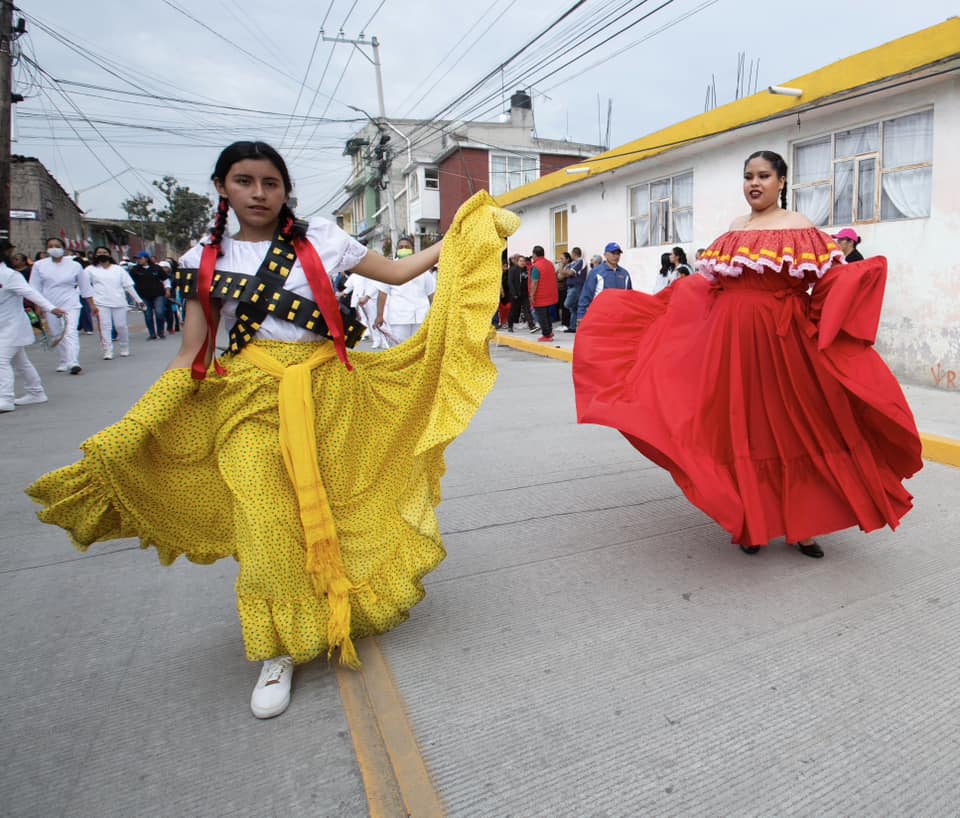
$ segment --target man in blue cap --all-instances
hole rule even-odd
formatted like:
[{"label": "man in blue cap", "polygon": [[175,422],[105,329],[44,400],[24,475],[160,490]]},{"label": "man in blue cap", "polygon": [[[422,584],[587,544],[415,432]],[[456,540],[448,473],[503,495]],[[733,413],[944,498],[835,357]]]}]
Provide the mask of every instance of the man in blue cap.
[{"label": "man in blue cap", "polygon": [[625,268],[619,266],[622,250],[617,242],[609,242],[604,249],[604,262],[593,268],[588,274],[585,282],[581,290],[577,315],[578,321],[582,320],[594,298],[605,289],[633,289],[629,273]]}]

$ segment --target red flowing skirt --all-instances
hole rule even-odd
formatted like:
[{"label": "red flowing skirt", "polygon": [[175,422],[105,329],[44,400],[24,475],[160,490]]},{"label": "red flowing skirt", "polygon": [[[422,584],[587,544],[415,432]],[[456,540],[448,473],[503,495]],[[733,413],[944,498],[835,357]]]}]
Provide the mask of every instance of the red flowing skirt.
[{"label": "red flowing skirt", "polygon": [[735,544],[762,545],[782,535],[789,543],[853,526],[869,531],[887,525],[894,529],[913,502],[901,482],[922,468],[920,441],[912,413],[896,379],[871,346],[878,326],[886,273],[886,259],[876,258],[855,264],[834,266],[816,285],[811,299],[803,281],[778,272],[744,270],[740,277],[721,277],[713,285],[700,275],[682,279],[656,297],[633,291],[606,290],[597,297],[577,331],[573,365],[578,421],[617,428],[642,454],[669,471],[689,500],[729,531]]}]

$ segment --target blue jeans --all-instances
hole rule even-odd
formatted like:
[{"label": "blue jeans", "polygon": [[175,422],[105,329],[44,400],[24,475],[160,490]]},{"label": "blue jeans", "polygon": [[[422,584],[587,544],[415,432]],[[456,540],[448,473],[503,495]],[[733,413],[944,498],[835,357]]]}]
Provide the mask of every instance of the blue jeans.
[{"label": "blue jeans", "polygon": [[578,305],[581,289],[579,286],[573,286],[568,284],[566,296],[563,306],[570,312],[570,320],[568,326],[568,330],[572,331],[576,331]]},{"label": "blue jeans", "polygon": [[145,307],[145,311],[144,315],[149,338],[164,337],[165,333],[164,331],[166,304],[166,300],[165,296],[161,295],[154,298],[150,298],[144,299]]}]

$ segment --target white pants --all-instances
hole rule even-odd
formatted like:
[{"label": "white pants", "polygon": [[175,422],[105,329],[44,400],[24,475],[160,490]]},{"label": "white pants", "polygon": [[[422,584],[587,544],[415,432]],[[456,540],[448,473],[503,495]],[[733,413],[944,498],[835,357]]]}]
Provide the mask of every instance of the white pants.
[{"label": "white pants", "polygon": [[74,366],[79,366],[79,347],[78,320],[81,311],[79,305],[75,308],[63,309],[68,314],[61,319],[66,321],[66,329],[63,337],[57,347],[60,367],[70,368]]},{"label": "white pants", "polygon": [[386,338],[380,330],[373,327],[377,317],[377,304],[375,299],[369,299],[366,303],[360,306],[360,315],[370,334],[373,349],[388,347],[388,343]]},{"label": "white pants", "polygon": [[129,349],[129,333],[127,319],[128,311],[127,307],[112,308],[108,307],[99,307],[100,342],[105,355],[113,355],[114,347],[112,337],[112,330],[116,329],[120,351],[126,353]]},{"label": "white pants", "polygon": [[37,396],[45,396],[45,391],[38,373],[28,358],[23,347],[0,346],[0,403],[12,403],[15,396],[15,372],[21,376],[25,393]]},{"label": "white pants", "polygon": [[414,324],[390,324],[390,331],[392,338],[389,342],[389,346],[396,346],[412,337],[419,329],[421,325],[419,322]]}]

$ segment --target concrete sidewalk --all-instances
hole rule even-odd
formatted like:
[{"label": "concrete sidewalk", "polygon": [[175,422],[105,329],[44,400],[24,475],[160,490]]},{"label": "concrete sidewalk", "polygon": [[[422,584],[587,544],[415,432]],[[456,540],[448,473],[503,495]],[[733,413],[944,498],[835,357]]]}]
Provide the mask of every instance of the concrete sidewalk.
[{"label": "concrete sidewalk", "polygon": [[[568,364],[495,346],[499,381],[468,431],[449,448],[439,516],[449,558],[426,580],[427,596],[406,624],[376,640],[389,665],[377,672],[401,697],[388,717],[408,717],[436,791],[450,816],[507,817],[722,815],[764,816],[951,815],[960,799],[954,732],[960,713],[955,690],[960,654],[960,608],[954,590],[960,579],[960,471],[930,462],[910,484],[917,506],[896,533],[847,531],[822,539],[828,557],[811,561],[777,542],[756,557],[745,557],[719,528],[685,500],[671,480],[609,429],[576,426]],[[173,355],[172,341],[146,343],[140,336],[132,358],[103,362],[84,339],[81,376],[53,375],[54,353],[31,351],[52,401],[0,417],[7,448],[0,483],[2,659],[0,793],[4,816],[321,816],[404,815],[407,810],[372,812],[369,783],[338,693],[336,673],[319,661],[297,672],[292,708],[278,719],[260,723],[247,712],[256,669],[243,659],[231,585],[236,565],[158,567],[155,555],[128,541],[96,545],[85,556],[72,551],[62,531],[38,523],[21,488],[41,472],[76,459],[79,441],[122,415]]]}]

